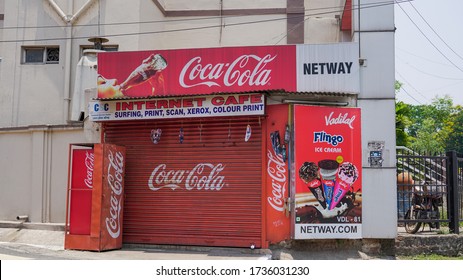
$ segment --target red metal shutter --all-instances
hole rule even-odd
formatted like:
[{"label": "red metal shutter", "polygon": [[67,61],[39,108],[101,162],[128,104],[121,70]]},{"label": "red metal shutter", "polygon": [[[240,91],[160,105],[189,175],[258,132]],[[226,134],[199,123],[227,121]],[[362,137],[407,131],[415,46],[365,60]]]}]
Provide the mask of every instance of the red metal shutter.
[{"label": "red metal shutter", "polygon": [[[125,243],[169,244],[216,246],[248,247],[253,244],[257,247],[262,247],[263,210],[262,203],[262,130],[260,117],[237,117],[235,118],[220,118],[115,122],[109,122],[104,125],[105,142],[125,146],[127,153],[125,187],[126,197],[124,207],[123,238]],[[150,136],[152,129],[161,129],[162,133],[158,144],[154,144]],[[245,143],[246,130],[248,123],[252,129],[251,139]],[[179,135],[183,128],[184,140],[180,144]]]}]

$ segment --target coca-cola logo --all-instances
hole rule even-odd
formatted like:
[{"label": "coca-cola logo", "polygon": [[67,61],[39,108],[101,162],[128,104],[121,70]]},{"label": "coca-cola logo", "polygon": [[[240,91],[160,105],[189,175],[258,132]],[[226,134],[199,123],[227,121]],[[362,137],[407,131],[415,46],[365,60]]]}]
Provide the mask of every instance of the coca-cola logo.
[{"label": "coca-cola logo", "polygon": [[224,170],[225,166],[221,164],[200,163],[190,170],[167,170],[166,164],[161,164],[154,168],[148,181],[148,186],[150,190],[157,191],[164,188],[171,188],[172,190],[184,188],[189,191],[194,189],[201,190],[214,190],[219,191],[224,187],[225,183],[224,184],[225,177],[219,174]]},{"label": "coca-cola logo", "polygon": [[268,54],[261,57],[257,55],[249,54],[251,55],[242,55],[237,58],[232,63],[201,64],[202,58],[199,56],[193,58],[185,64],[179,75],[179,83],[184,88],[189,88],[202,85],[205,85],[209,87],[216,86],[220,87],[222,85],[229,87],[235,85],[241,86],[245,85],[252,86],[262,86],[268,84],[271,78],[271,69],[266,69],[267,64],[273,61],[277,56]]},{"label": "coca-cola logo", "polygon": [[85,185],[89,188],[92,189],[93,187],[93,177],[94,163],[95,157],[93,152],[86,152],[85,162],[86,170],[86,177],[84,180]]},{"label": "coca-cola logo", "polygon": [[281,155],[276,155],[272,150],[267,150],[267,155],[268,159],[267,166],[267,173],[270,177],[272,181],[272,196],[268,196],[267,200],[271,207],[280,212],[284,212],[285,208],[285,195],[287,187],[287,169],[286,164]]},{"label": "coca-cola logo", "polygon": [[120,152],[116,152],[115,157],[112,151],[109,151],[108,157],[109,161],[107,176],[107,182],[111,189],[110,202],[109,217],[106,217],[105,221],[107,230],[110,236],[114,238],[118,238],[121,232],[121,225],[120,221],[122,205],[123,178],[124,162],[124,155]]}]

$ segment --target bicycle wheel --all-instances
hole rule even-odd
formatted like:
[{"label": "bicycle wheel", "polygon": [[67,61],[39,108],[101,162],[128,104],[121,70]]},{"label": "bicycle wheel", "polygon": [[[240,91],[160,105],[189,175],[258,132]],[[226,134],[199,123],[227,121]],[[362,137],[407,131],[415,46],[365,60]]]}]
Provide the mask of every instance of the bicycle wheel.
[{"label": "bicycle wheel", "polygon": [[405,221],[405,229],[407,233],[414,234],[418,231],[422,224],[421,222],[412,222],[412,220],[416,220],[418,218],[419,212],[420,211],[414,210],[412,214],[410,208],[405,215],[405,220],[409,220],[410,221]]}]

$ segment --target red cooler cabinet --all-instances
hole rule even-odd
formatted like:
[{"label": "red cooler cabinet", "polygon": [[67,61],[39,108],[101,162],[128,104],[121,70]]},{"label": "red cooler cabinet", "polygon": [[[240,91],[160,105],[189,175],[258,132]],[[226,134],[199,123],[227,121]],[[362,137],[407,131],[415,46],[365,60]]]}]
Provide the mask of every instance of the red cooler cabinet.
[{"label": "red cooler cabinet", "polygon": [[68,183],[66,207],[65,242],[65,249],[100,251],[122,248],[122,231],[124,191],[125,158],[126,154],[124,147],[108,144],[71,144],[69,151],[69,160]]}]

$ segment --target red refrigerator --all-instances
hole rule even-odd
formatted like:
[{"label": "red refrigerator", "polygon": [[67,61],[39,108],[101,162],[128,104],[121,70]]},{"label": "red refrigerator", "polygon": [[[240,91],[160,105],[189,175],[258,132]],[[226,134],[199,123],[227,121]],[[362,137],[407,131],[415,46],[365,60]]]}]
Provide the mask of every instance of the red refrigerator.
[{"label": "red refrigerator", "polygon": [[108,144],[70,144],[69,159],[68,183],[66,207],[65,242],[65,249],[100,251],[122,248],[122,230],[124,193],[125,151],[124,147]]}]

